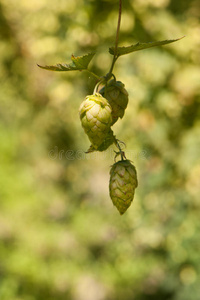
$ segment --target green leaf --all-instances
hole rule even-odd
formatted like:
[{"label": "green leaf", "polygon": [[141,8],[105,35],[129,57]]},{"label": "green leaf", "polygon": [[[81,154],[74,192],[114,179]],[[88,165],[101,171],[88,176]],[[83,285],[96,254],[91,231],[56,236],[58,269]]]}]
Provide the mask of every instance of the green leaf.
[{"label": "green leaf", "polygon": [[[165,45],[171,43],[175,42],[183,38],[182,36],[181,38],[170,40],[158,41],[154,42],[140,43],[139,42],[133,45],[125,47],[119,47],[118,46],[116,55],[119,56],[131,53],[132,52],[133,52],[149,48],[157,46]],[[114,55],[115,47],[111,47],[110,49],[109,47],[109,53],[113,55]]]},{"label": "green leaf", "polygon": [[73,54],[71,57],[72,62],[69,64],[58,64],[50,66],[44,66],[38,65],[38,67],[51,71],[64,71],[83,70],[87,69],[88,66],[91,60],[95,54],[96,53],[90,53],[83,56],[81,56],[75,57]]}]

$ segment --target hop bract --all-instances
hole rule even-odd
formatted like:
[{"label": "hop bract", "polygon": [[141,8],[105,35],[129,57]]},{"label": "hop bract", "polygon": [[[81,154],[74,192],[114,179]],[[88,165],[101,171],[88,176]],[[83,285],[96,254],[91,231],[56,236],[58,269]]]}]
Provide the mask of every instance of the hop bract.
[{"label": "hop bract", "polygon": [[124,85],[121,81],[117,81],[114,79],[112,80],[111,80],[107,83],[107,87],[105,86],[100,90],[100,94],[102,94],[108,101],[111,106],[112,110],[112,125],[117,121],[120,116],[121,119],[124,115],[124,113],[128,103],[128,93],[124,87]]},{"label": "hop bract", "polygon": [[110,129],[106,137],[101,145],[100,145],[96,150],[92,144],[86,153],[94,152],[95,151],[99,151],[101,152],[106,150],[114,143],[115,139],[115,137],[113,131]]},{"label": "hop bract", "polygon": [[101,94],[97,93],[94,95],[88,95],[81,105],[79,109],[79,113],[82,125],[91,142],[94,149],[98,149],[99,146],[103,143],[107,136],[109,132],[112,122],[111,107],[108,102]]},{"label": "hop bract", "polygon": [[137,176],[136,170],[129,160],[121,160],[123,161],[119,161],[113,165],[110,171],[110,181],[109,186],[110,196],[114,205],[116,206],[121,215],[126,211],[131,204],[134,197],[134,193],[137,186],[138,185]]}]

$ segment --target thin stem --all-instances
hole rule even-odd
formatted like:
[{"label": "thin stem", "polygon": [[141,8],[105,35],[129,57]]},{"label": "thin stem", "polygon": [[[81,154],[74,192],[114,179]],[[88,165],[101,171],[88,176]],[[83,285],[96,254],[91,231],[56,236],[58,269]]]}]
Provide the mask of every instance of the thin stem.
[{"label": "thin stem", "polygon": [[103,78],[101,78],[97,83],[94,89],[93,94],[94,96],[97,91],[99,87],[99,85],[103,83],[104,81],[105,83],[105,79]]},{"label": "thin stem", "polygon": [[98,81],[102,80],[102,77],[101,77],[97,75],[91,71],[87,69],[85,70],[88,72],[92,75],[98,79]]},{"label": "thin stem", "polygon": [[[114,151],[116,153],[115,160],[117,156],[120,155],[121,156],[121,160],[124,160],[124,157],[126,159],[125,153],[126,152],[122,151],[122,149],[119,143],[120,141],[114,137],[114,143],[118,149],[119,151],[118,152]],[[122,142],[121,142],[121,143],[125,144]]]},{"label": "thin stem", "polygon": [[108,74],[111,74],[113,70],[114,66],[115,63],[118,57],[117,52],[118,42],[119,38],[120,26],[121,22],[122,6],[122,0],[119,0],[119,9],[118,20],[117,29],[115,42],[115,46],[113,59],[110,70]]},{"label": "thin stem", "polygon": [[118,57],[113,56],[113,59],[111,67],[108,74],[109,74],[109,76],[107,75],[108,78],[110,78],[114,67],[114,65]]},{"label": "thin stem", "polygon": [[121,21],[122,5],[122,0],[119,0],[119,9],[118,22],[116,35],[115,46],[114,55],[115,59],[117,55],[117,49],[119,37],[119,34]]}]

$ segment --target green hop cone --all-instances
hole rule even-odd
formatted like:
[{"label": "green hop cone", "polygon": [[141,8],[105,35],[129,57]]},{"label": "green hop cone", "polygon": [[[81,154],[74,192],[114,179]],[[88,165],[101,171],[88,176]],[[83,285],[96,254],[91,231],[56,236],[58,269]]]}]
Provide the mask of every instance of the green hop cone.
[{"label": "green hop cone", "polygon": [[112,145],[115,140],[115,138],[112,130],[110,129],[106,137],[101,145],[100,145],[96,150],[92,144],[86,153],[94,152],[95,151],[99,151],[101,152],[106,150]]},{"label": "green hop cone", "polygon": [[103,143],[107,136],[110,130],[110,127],[112,122],[111,107],[108,102],[101,94],[97,93],[94,94],[96,95],[91,95],[87,96],[81,105],[79,109],[79,113],[82,125],[86,134],[88,135],[89,139],[91,142],[94,149],[98,149],[99,146]]},{"label": "green hop cone", "polygon": [[116,206],[121,215],[126,211],[133,201],[134,195],[135,190],[138,184],[136,170],[129,160],[121,160],[116,163],[111,167],[110,174],[110,181],[109,186],[110,196],[114,205]]},{"label": "green hop cone", "polygon": [[128,93],[124,87],[124,85],[121,81],[117,81],[114,79],[112,80],[110,80],[107,84],[107,89],[105,85],[99,92],[104,98],[105,96],[111,106],[112,110],[112,125],[117,121],[119,117],[121,118],[124,116],[125,110],[127,106],[128,102]]}]

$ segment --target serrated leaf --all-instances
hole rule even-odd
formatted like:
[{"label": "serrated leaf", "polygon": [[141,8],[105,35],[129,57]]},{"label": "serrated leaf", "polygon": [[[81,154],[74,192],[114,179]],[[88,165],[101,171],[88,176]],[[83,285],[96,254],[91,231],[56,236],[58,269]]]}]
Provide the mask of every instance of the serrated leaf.
[{"label": "serrated leaf", "polygon": [[48,66],[44,66],[38,65],[38,67],[39,67],[46,70],[53,71],[66,71],[79,70],[76,66],[76,65],[72,63],[70,64],[59,64]]},{"label": "serrated leaf", "polygon": [[88,66],[91,60],[95,54],[96,53],[90,53],[83,56],[81,56],[75,57],[73,54],[71,57],[72,63],[68,64],[58,64],[50,66],[45,66],[37,65],[41,68],[44,69],[51,71],[64,71],[83,70],[87,69]]},{"label": "serrated leaf", "polygon": [[[180,38],[171,40],[167,40],[152,42],[143,43],[139,43],[139,42],[133,45],[125,47],[119,47],[118,46],[116,55],[119,56],[131,53],[132,52],[133,52],[149,48],[157,46],[165,45],[171,43],[175,42],[183,38],[183,37]],[[115,47],[111,47],[110,49],[109,47],[109,53],[113,55],[114,55]]]},{"label": "serrated leaf", "polygon": [[78,69],[87,69],[88,66],[91,60],[95,54],[96,53],[89,53],[89,54],[82,56],[76,57],[72,55],[71,58],[72,61]]}]

